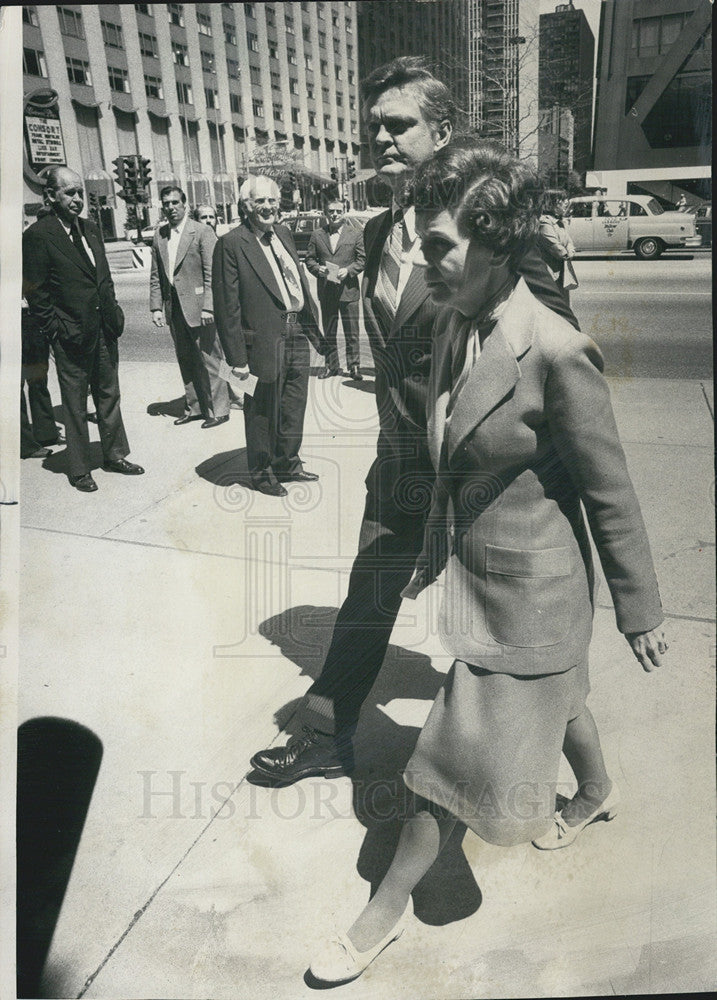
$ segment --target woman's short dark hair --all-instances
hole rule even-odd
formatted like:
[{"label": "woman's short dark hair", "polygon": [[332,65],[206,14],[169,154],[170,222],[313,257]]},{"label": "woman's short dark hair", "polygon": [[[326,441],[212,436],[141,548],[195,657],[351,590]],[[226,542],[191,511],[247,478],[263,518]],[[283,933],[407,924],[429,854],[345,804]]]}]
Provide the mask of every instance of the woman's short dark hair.
[{"label": "woman's short dark hair", "polygon": [[363,105],[373,104],[381,94],[390,89],[411,86],[415,88],[417,102],[427,122],[436,126],[447,119],[456,130],[460,113],[448,87],[434,75],[425,59],[417,56],[401,56],[375,69],[361,82],[361,96]]},{"label": "woman's short dark hair", "polygon": [[442,148],[417,169],[413,184],[414,202],[417,211],[439,211],[445,209],[455,214],[459,229],[478,242],[508,254],[512,261],[519,259],[533,240],[537,231],[536,176],[529,165],[513,156],[497,142],[472,136],[465,136]]},{"label": "woman's short dark hair", "polygon": [[541,214],[558,215],[558,206],[560,202],[567,200],[568,196],[566,190],[554,189],[550,189],[543,192],[540,205],[540,210]]}]

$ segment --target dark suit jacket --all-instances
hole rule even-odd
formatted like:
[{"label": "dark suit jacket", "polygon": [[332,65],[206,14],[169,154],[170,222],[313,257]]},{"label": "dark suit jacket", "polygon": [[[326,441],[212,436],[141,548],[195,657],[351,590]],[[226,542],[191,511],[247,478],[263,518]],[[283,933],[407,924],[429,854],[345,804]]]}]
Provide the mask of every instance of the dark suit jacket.
[{"label": "dark suit jacket", "polygon": [[[317,289],[319,300],[323,303],[325,296],[334,297],[341,301],[357,301],[360,295],[358,276],[364,269],[365,259],[363,232],[344,222],[340,231],[336,251],[332,253],[327,228],[315,229],[311,235],[305,261],[306,267],[317,279]],[[329,282],[320,273],[320,269],[327,261],[346,268],[348,272],[347,276],[341,284]]]},{"label": "dark suit jacket", "polygon": [[[251,372],[261,381],[270,382],[275,380],[281,371],[282,345],[287,330],[285,305],[273,273],[252,229],[246,221],[219,238],[214,251],[212,284],[216,325],[227,361],[232,366],[241,367],[248,365]],[[296,263],[304,296],[304,307],[298,318],[305,334],[318,351],[323,352],[324,344],[319,332],[310,292],[290,232],[285,226],[276,225],[275,233]]]},{"label": "dark suit jacket", "polygon": [[23,233],[23,293],[44,334],[51,342],[57,338],[62,345],[77,349],[92,349],[101,327],[110,338],[120,337],[124,326],[124,315],[116,299],[114,286],[101,237],[95,224],[85,219],[79,220],[84,236],[92,251],[95,261],[95,269],[81,256],[56,215],[52,213],[41,218]]},{"label": "dark suit jacket", "polygon": [[[440,637],[450,654],[497,672],[527,675],[560,672],[584,661],[590,641],[594,595],[591,551],[582,511],[584,507],[614,604],[620,632],[643,632],[661,625],[663,614],[647,536],[618,435],[598,346],[540,303],[521,280],[483,346],[446,424],[446,410],[453,383],[452,325],[464,318],[449,308],[439,318],[428,395],[428,437],[432,460],[438,473],[424,549],[416,575],[404,594],[413,597],[436,578],[447,555],[446,588],[439,623]],[[449,542],[445,526],[451,500],[453,529]],[[442,557],[440,539],[447,545]]]}]

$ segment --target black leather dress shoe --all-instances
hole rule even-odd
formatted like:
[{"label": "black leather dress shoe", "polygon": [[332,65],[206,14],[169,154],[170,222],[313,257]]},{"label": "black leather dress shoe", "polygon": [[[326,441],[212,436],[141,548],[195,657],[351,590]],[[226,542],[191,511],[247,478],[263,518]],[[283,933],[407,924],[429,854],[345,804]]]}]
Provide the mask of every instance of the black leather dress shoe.
[{"label": "black leather dress shoe", "polygon": [[278,482],[261,481],[261,482],[253,482],[253,489],[266,495],[281,497],[288,495],[286,489]]},{"label": "black leather dress shoe", "polygon": [[46,447],[42,447],[30,453],[21,455],[21,459],[31,458],[42,459],[48,457],[52,454],[50,448]]},{"label": "black leather dress shoe", "polygon": [[122,459],[110,461],[105,461],[103,467],[105,471],[115,472],[126,475],[140,475],[145,473],[144,468],[123,458]]},{"label": "black leather dress shoe", "polygon": [[225,423],[229,420],[229,415],[225,415],[220,417],[209,418],[203,421],[200,428],[206,429],[215,427]]},{"label": "black leather dress shoe", "polygon": [[97,491],[98,487],[91,474],[87,473],[79,476],[70,477],[70,484],[79,491],[86,492],[92,492]]},{"label": "black leather dress shoe", "polygon": [[359,370],[359,366],[357,365],[351,365],[349,369],[349,375],[352,380],[361,381],[363,380],[363,377]]},{"label": "black leather dress shoe", "polygon": [[339,752],[333,738],[320,733],[308,726],[303,726],[303,735],[293,739],[284,747],[273,747],[260,751],[251,758],[251,766],[260,773],[273,779],[279,784],[286,785],[310,776],[337,777],[350,773],[352,766],[351,752],[348,743],[345,752]]},{"label": "black leather dress shoe", "polygon": [[319,479],[319,475],[305,470],[301,470],[295,473],[277,474],[277,478],[281,483],[288,482],[313,482]]},{"label": "black leather dress shoe", "polygon": [[318,379],[324,379],[335,376],[339,376],[343,374],[341,368],[329,368],[327,365],[318,375]]},{"label": "black leather dress shoe", "polygon": [[188,423],[193,421],[202,420],[201,414],[199,415],[184,414],[183,416],[175,420],[174,423],[175,426],[180,426]]}]

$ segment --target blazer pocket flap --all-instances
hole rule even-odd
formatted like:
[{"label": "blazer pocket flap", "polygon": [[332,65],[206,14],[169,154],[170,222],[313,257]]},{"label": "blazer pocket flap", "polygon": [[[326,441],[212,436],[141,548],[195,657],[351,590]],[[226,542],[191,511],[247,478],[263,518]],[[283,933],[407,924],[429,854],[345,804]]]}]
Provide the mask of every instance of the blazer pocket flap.
[{"label": "blazer pocket flap", "polygon": [[563,547],[535,550],[513,549],[486,544],[486,572],[502,575],[529,578],[560,577],[568,576],[572,573],[571,558],[571,550],[567,547]]}]

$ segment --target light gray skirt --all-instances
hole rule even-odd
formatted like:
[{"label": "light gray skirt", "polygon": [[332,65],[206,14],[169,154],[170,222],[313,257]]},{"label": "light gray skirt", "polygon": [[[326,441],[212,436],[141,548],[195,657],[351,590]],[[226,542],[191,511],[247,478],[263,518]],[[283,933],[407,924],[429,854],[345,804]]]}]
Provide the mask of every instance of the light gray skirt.
[{"label": "light gray skirt", "polygon": [[582,713],[589,690],[587,655],[584,662],[563,672],[530,677],[493,672],[460,660],[455,660],[434,703],[403,776],[409,789],[452,813],[487,842],[507,846],[532,840],[546,832],[554,812],[561,751],[568,722]]}]

